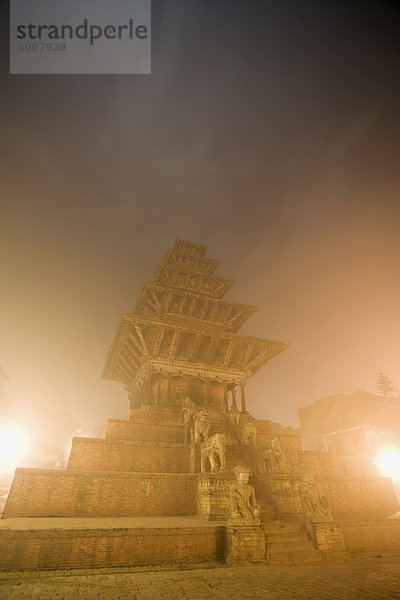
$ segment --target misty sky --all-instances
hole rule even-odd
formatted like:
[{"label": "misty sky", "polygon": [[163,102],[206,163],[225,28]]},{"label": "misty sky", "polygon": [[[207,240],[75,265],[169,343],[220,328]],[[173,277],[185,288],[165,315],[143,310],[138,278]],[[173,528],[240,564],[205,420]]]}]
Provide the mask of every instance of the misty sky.
[{"label": "misty sky", "polygon": [[240,332],[287,342],[291,345],[247,383],[248,408],[255,416],[297,426],[297,407],[324,396],[364,389],[374,392],[377,374],[383,370],[400,386],[400,59],[400,7],[393,1],[152,0],[152,75],[142,76],[9,76],[8,15],[3,9],[1,69],[0,362],[10,378],[6,393],[17,406],[67,409],[89,434],[109,417],[122,417],[130,406],[122,385],[99,378],[122,311],[130,311],[143,281],[151,278],[158,261],[177,236],[210,246],[206,256],[222,259],[217,274],[237,280],[225,299],[260,307]]}]

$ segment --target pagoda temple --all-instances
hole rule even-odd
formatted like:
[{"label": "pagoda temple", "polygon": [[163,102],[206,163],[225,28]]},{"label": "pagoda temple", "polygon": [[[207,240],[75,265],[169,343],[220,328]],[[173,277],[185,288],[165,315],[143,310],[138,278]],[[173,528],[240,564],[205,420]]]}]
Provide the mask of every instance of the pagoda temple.
[{"label": "pagoda temple", "polygon": [[240,390],[241,412],[246,412],[244,387],[247,379],[272,358],[288,347],[283,343],[261,338],[238,335],[238,331],[257,308],[222,300],[234,281],[214,274],[220,261],[205,256],[208,247],[176,238],[173,247],[168,249],[164,259],[158,265],[151,282],[144,283],[132,312],[123,314],[107,358],[103,378],[122,382],[128,391],[132,410],[148,405],[181,406],[185,397],[189,397],[196,405],[214,409],[228,409],[228,402],[236,409],[236,390]]},{"label": "pagoda temple", "polygon": [[123,383],[131,402],[126,417],[108,419],[99,438],[74,437],[66,469],[17,468],[0,523],[0,569],[126,567],[162,564],[276,562],[319,561],[348,558],[352,552],[400,550],[400,519],[388,519],[400,508],[390,478],[346,475],[339,455],[328,451],[303,451],[300,436],[280,430],[274,431],[270,421],[254,418],[246,408],[245,381],[272,358],[287,348],[284,343],[237,333],[256,308],[223,300],[233,281],[214,274],[219,262],[205,256],[208,247],[177,239],[157,267],[151,282],[144,283],[132,312],[123,314],[107,357],[102,377]]}]

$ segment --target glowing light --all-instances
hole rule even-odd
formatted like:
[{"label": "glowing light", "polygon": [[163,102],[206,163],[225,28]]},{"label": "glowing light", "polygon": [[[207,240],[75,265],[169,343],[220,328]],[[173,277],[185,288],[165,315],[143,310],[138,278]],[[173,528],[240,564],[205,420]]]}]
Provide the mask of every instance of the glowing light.
[{"label": "glowing light", "polygon": [[8,424],[0,428],[0,471],[7,472],[14,469],[18,464],[28,453],[30,445],[30,439],[25,429],[18,425]]},{"label": "glowing light", "polygon": [[400,480],[400,450],[395,447],[389,447],[381,450],[377,457],[375,461],[382,476],[389,477]]}]

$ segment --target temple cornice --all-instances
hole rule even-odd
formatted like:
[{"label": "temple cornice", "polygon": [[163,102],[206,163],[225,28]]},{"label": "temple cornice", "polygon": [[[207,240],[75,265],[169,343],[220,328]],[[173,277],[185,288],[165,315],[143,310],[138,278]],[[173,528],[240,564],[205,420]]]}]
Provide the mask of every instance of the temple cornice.
[{"label": "temple cornice", "polygon": [[132,313],[143,317],[166,319],[174,321],[179,320],[186,323],[195,323],[225,330],[235,334],[257,309],[253,306],[226,301],[208,297],[194,291],[172,289],[146,281],[143,285]]},{"label": "temple cornice", "polygon": [[171,361],[177,365],[196,365],[196,369],[200,368],[235,371],[251,376],[264,364],[288,347],[285,343],[256,337],[239,335],[216,330],[206,326],[201,327],[164,320],[142,318],[131,314],[123,314],[117,333],[107,359],[103,375],[106,379],[117,379],[116,374],[117,367],[124,372],[124,383],[135,377],[145,360]]}]

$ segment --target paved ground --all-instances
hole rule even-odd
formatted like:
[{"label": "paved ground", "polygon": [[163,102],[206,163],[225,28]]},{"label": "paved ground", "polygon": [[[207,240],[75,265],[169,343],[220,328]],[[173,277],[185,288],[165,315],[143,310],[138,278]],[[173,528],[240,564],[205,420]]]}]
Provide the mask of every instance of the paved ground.
[{"label": "paved ground", "polygon": [[400,557],[392,558],[376,557],[367,559],[356,559],[339,562],[284,565],[265,565],[229,567],[218,565],[188,569],[146,568],[24,572],[0,572],[0,600],[87,600],[245,600],[385,600],[400,599]]}]

